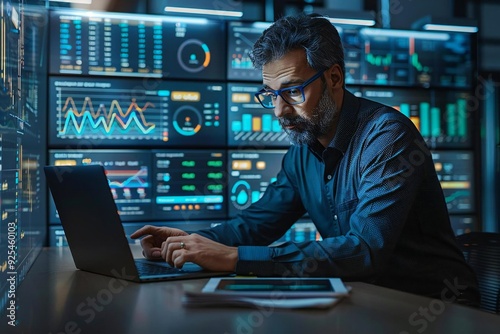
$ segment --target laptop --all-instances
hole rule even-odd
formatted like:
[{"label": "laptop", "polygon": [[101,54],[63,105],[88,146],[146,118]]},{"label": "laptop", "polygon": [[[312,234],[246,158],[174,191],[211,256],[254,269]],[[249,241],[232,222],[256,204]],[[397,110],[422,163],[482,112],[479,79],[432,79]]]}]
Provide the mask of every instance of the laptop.
[{"label": "laptop", "polygon": [[188,279],[228,275],[232,273],[208,271],[193,263],[187,263],[181,268],[172,267],[168,263],[160,261],[150,261],[144,258],[138,259],[134,258],[121,221],[109,184],[104,167],[100,165],[80,165],[78,166],[45,166],[44,170],[48,185],[56,206],[75,265],[79,269],[85,271],[137,282],[144,282],[162,280]]}]

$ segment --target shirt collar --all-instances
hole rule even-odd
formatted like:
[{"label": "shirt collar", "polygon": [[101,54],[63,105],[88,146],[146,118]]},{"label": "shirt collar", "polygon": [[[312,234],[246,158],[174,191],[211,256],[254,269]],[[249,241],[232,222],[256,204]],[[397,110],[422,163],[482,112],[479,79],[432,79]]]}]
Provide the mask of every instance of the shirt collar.
[{"label": "shirt collar", "polygon": [[360,104],[359,99],[355,97],[352,93],[344,89],[344,95],[342,107],[339,122],[336,133],[334,137],[328,146],[335,148],[339,150],[344,154],[346,151],[355,131],[356,131],[358,114]]}]

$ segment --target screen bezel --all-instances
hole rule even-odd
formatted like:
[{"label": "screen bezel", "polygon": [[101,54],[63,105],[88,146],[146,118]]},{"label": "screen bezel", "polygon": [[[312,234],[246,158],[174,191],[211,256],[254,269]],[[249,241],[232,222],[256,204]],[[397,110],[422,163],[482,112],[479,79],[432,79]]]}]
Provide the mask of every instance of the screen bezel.
[{"label": "screen bezel", "polygon": [[[291,297],[339,297],[348,295],[348,290],[340,278],[270,278],[226,277],[220,278],[211,278],[201,291],[204,293],[211,293],[227,295],[235,295],[245,297]],[[296,289],[283,290],[285,289],[278,289],[279,286],[283,286],[283,282],[288,286],[300,286],[305,283],[310,284],[320,284],[326,288],[321,290],[311,289],[303,289],[299,291]],[[230,284],[241,287],[237,290],[233,290],[223,289]],[[254,288],[263,285],[269,286],[266,290],[259,290]]]}]

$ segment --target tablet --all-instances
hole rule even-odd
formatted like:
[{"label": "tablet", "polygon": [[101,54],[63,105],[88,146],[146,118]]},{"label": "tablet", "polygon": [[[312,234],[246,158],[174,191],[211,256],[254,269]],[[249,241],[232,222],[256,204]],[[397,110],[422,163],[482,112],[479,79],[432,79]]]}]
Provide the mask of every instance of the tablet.
[{"label": "tablet", "polygon": [[219,278],[211,278],[207,283],[202,290],[203,293],[209,293],[224,294],[254,297],[269,297],[281,295],[287,297],[336,297],[348,295],[348,291],[341,279],[337,278],[263,278],[231,277],[223,277]]}]

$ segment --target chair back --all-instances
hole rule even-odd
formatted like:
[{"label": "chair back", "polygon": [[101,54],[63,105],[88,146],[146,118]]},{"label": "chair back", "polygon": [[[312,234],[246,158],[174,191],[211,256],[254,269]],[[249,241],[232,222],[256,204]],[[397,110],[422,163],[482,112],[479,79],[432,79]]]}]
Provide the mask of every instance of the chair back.
[{"label": "chair back", "polygon": [[457,236],[457,240],[462,250],[467,262],[475,272],[477,277],[481,298],[480,309],[490,312],[500,314],[500,233],[484,232],[471,232]]}]

